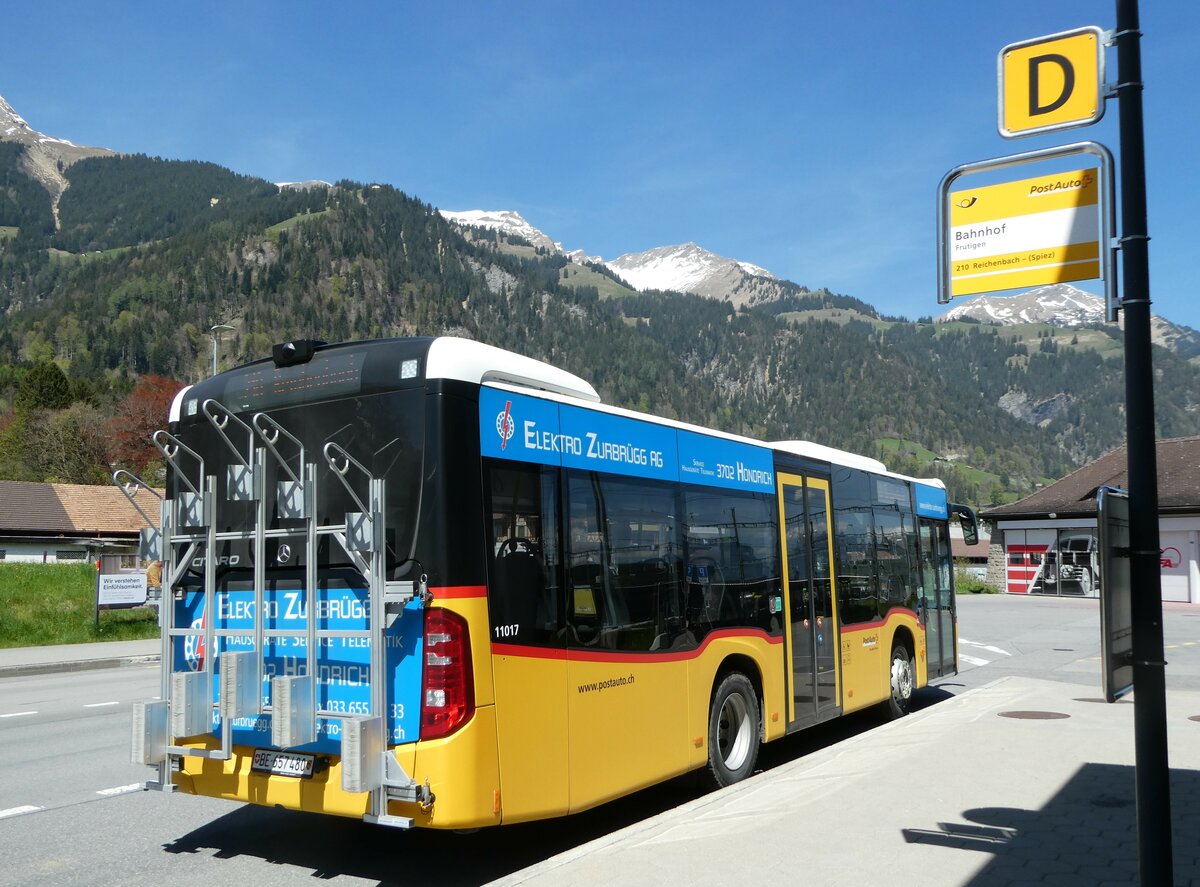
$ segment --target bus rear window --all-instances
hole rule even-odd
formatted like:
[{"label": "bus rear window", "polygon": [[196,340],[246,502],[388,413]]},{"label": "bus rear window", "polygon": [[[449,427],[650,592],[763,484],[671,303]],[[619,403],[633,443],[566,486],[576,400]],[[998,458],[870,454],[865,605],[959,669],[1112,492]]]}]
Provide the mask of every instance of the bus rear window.
[{"label": "bus rear window", "polygon": [[270,360],[259,361],[206,380],[196,385],[182,405],[183,419],[195,419],[204,400],[212,398],[235,413],[264,411],[297,405],[318,403],[421,386],[423,382],[424,360],[431,340],[420,338],[344,344],[319,348],[309,361],[279,368]]}]

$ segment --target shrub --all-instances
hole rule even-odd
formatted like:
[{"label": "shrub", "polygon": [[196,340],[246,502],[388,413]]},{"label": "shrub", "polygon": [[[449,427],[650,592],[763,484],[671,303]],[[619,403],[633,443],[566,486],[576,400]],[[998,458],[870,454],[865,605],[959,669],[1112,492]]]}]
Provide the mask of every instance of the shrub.
[{"label": "shrub", "polygon": [[955,578],[955,589],[957,594],[1000,594],[1002,590],[984,581],[965,571],[956,571]]}]

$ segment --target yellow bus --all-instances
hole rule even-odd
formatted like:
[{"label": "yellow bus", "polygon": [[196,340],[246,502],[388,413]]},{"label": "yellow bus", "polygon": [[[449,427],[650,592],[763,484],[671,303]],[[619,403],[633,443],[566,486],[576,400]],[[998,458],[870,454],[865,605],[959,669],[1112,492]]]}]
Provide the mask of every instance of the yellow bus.
[{"label": "yellow bus", "polygon": [[470,829],[570,814],[692,770],[725,787],[753,773],[760,744],[870,705],[905,714],[915,689],[958,668],[948,521],[955,512],[972,533],[971,509],[948,503],[942,482],[896,476],[875,460],[801,441],[765,443],[604,405],[589,383],[554,366],[468,340],[439,336],[326,345],[305,340],[276,345],[271,356],[182,390],[155,441],[169,467],[159,529],[144,532],[142,556],[163,562],[162,698],[135,706],[132,759],[157,768],[150,788],[350,817],[390,826]]}]

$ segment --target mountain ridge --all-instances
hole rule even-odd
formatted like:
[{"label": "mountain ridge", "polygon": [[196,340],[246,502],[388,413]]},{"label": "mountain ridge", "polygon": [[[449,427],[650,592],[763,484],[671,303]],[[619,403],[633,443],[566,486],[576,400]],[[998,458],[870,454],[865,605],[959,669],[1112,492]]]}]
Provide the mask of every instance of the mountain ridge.
[{"label": "mountain ridge", "polygon": [[[224,365],[259,359],[277,342],[303,337],[330,341],[412,335],[461,335],[551,362],[590,380],[607,403],[766,440],[805,439],[880,458],[901,474],[943,477],[958,500],[985,503],[1027,491],[1119,444],[1123,433],[1121,364],[1113,349],[1078,347],[1062,336],[1002,333],[1003,327],[889,320],[856,299],[757,276],[784,296],[752,304],[666,291],[602,290],[610,272],[573,264],[565,253],[522,243],[514,248],[453,223],[427,204],[386,184],[340,181],[332,188],[290,189],[198,161],[171,161],[127,154],[89,159],[64,170],[70,183],[61,230],[23,222],[16,236],[0,237],[0,477],[45,479],[38,461],[58,423],[87,419],[86,403],[73,415],[18,420],[10,406],[33,367],[59,366],[80,398],[103,406],[140,374],[199,379],[209,372],[214,324],[234,327],[219,341]],[[1157,361],[1156,407],[1163,436],[1200,434],[1200,370],[1163,353]],[[941,458],[931,463],[907,445],[886,447],[880,441],[912,441]],[[0,176],[15,169],[17,152],[0,150]],[[22,173],[19,178],[46,203],[45,193]]]},{"label": "mountain ridge", "polygon": [[[629,253],[608,261],[579,250],[568,252],[556,241],[514,211],[475,211],[440,213],[458,225],[477,226],[512,235],[581,264],[592,263],[604,265],[634,289],[643,292],[651,290],[687,292],[709,298],[729,301],[737,307],[763,305],[809,290],[799,284],[784,280],[762,267],[736,259],[720,256],[692,242]],[[966,299],[936,319],[936,323],[948,322],[965,318],[999,326],[1043,323],[1066,328],[1106,324],[1104,299],[1067,284],[1052,284],[1015,295],[987,294]],[[1200,356],[1200,332],[1153,314],[1151,318],[1152,341],[1188,359]]]},{"label": "mountain ridge", "polygon": [[559,242],[524,219],[519,213],[509,210],[486,211],[482,210],[454,211],[438,210],[446,219],[465,227],[482,227],[518,238],[548,252],[559,254],[579,265],[595,264],[604,266],[637,291],[657,290],[692,293],[703,297],[730,301],[736,306],[761,304],[781,298],[804,288],[783,280],[765,268],[746,261],[721,256],[690,241],[680,244],[656,247],[642,252],[624,254],[609,261],[580,249],[568,251]]},{"label": "mountain ridge", "polygon": [[[970,319],[999,326],[1009,326],[1021,324],[1046,324],[1069,329],[1106,324],[1106,308],[1104,299],[1065,283],[1058,283],[1041,287],[1016,295],[987,294],[975,296],[955,306],[936,320],[941,323]],[[1151,338],[1153,343],[1160,345],[1186,359],[1200,357],[1200,332],[1186,326],[1174,323],[1156,314],[1151,314]]]},{"label": "mountain ridge", "polygon": [[[603,265],[637,291],[670,290],[730,301],[735,307],[761,305],[809,291],[805,286],[781,279],[763,267],[742,260],[721,256],[691,241],[622,255],[608,262],[581,249],[569,250],[512,210],[438,211],[444,218],[461,227],[483,227],[514,236],[547,253],[558,254],[579,265]],[[1044,323],[1067,328],[1105,323],[1103,299],[1066,284],[1058,284],[1015,295],[978,295],[948,310],[937,322],[969,318],[1002,326],[1020,323]],[[82,158],[116,155],[111,149],[76,145],[72,141],[45,135],[35,129],[0,95],[0,141],[14,142],[25,147],[20,168],[50,192],[55,226],[60,224],[60,200],[69,183],[63,171]],[[1152,314],[1152,341],[1188,359],[1200,357],[1200,332]],[[322,180],[277,183],[280,190],[304,190],[331,186]]]}]

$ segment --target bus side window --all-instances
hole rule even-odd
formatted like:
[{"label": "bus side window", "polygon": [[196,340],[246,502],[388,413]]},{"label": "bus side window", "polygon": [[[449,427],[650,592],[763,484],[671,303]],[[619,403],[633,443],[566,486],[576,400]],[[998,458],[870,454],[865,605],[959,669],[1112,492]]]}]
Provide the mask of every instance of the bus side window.
[{"label": "bus side window", "polygon": [[948,525],[944,522],[936,525],[937,543],[937,564],[939,583],[939,598],[943,607],[948,608],[951,603],[952,556]]},{"label": "bus side window", "polygon": [[874,509],[875,547],[880,593],[880,613],[884,616],[892,606],[911,609],[916,608],[916,595],[917,583],[913,581],[917,571],[914,561],[916,545],[910,514],[893,505],[876,505]]},{"label": "bus side window", "polygon": [[489,559],[489,606],[493,642],[539,645],[556,645],[560,643],[561,613],[558,576],[557,513],[556,472],[536,466],[489,461],[489,485],[491,524]]},{"label": "bus side window", "polygon": [[605,575],[607,555],[593,475],[571,473],[568,478],[568,590],[567,606],[570,641],[571,645],[604,646],[601,635],[605,621],[611,618]]},{"label": "bus side window", "polygon": [[[774,500],[762,494],[709,487],[684,487],[685,609],[686,624],[693,642],[701,640],[709,631],[725,627],[752,626],[771,633],[781,630],[782,624],[774,615],[773,599],[782,600],[779,549],[779,531]],[[793,559],[788,564],[795,572],[801,565]]]},{"label": "bus side window", "polygon": [[569,596],[568,605],[571,645],[634,652],[648,652],[673,648],[682,630],[681,549],[674,488],[668,484],[593,473],[569,472],[568,477]]},{"label": "bus side window", "polygon": [[838,543],[838,604],[843,624],[854,624],[879,619],[878,577],[875,563],[875,546],[871,510],[867,507],[843,507],[835,509],[835,532]]}]

